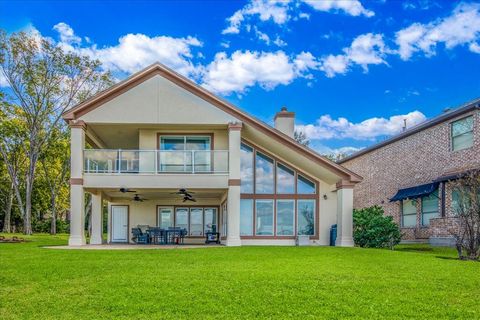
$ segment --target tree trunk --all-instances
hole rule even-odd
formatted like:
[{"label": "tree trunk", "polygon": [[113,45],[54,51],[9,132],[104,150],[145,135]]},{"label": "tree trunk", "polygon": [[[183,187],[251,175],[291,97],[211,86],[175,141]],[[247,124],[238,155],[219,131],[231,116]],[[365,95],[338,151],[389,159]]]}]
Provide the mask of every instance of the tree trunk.
[{"label": "tree trunk", "polygon": [[53,192],[51,196],[51,203],[52,209],[51,207],[52,212],[51,221],[51,227],[50,234],[52,235],[56,235],[56,221],[57,217],[56,208],[56,199],[55,192]]},{"label": "tree trunk", "polygon": [[11,213],[13,204],[14,192],[13,187],[14,189],[13,183],[12,186],[9,192],[5,210],[5,215],[4,219],[3,232],[10,233],[11,231]]},{"label": "tree trunk", "polygon": [[32,190],[31,181],[30,177],[27,176],[26,183],[26,191],[25,206],[24,227],[24,234],[29,235],[33,234],[32,233],[31,216],[32,207],[31,202]]}]

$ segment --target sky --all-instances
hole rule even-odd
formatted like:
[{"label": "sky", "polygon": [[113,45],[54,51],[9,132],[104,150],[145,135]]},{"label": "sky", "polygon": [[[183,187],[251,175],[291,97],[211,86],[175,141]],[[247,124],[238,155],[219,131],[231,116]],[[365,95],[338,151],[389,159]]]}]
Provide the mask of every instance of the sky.
[{"label": "sky", "polygon": [[[260,0],[236,1],[0,1],[0,27],[9,33],[23,31],[51,39],[66,50],[80,53],[102,61],[104,67],[119,80],[157,61],[166,65],[262,120],[272,125],[274,115],[283,106],[296,113],[296,129],[305,132],[313,149],[323,154],[351,152],[373,144],[401,131],[406,119],[407,127],[411,127],[441,113],[448,108],[457,107],[480,96],[480,1],[400,0],[396,1],[334,0],[312,1],[307,0],[273,1]],[[0,76],[0,86],[6,85]]]}]

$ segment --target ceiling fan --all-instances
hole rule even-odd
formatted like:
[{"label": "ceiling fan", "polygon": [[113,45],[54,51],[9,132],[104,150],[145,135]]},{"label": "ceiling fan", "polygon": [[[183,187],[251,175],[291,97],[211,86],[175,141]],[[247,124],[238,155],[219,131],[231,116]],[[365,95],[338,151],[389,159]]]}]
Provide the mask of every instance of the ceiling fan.
[{"label": "ceiling fan", "polygon": [[197,201],[193,198],[193,194],[195,194],[195,192],[188,191],[184,188],[180,188],[177,192],[170,193],[173,194],[182,195],[183,197],[183,202],[190,201],[195,202]]},{"label": "ceiling fan", "polygon": [[122,188],[119,189],[119,191],[123,193],[128,193],[126,192],[134,193],[138,191],[132,190],[131,190],[127,188],[122,187]]},{"label": "ceiling fan", "polygon": [[134,198],[133,196],[133,201],[139,202],[143,202],[144,201],[149,199],[141,198],[139,194],[135,194]]}]

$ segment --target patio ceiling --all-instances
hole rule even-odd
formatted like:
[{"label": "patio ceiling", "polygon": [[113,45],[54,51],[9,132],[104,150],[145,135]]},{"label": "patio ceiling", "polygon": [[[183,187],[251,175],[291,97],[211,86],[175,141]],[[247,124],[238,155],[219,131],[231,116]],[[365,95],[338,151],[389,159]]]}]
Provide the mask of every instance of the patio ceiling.
[{"label": "patio ceiling", "polygon": [[[171,194],[179,190],[173,189],[153,189],[132,188],[135,192],[122,193],[117,189],[109,189],[97,190],[103,192],[106,196],[113,199],[124,200],[132,200],[135,194],[139,194],[143,198],[150,200],[166,200],[171,199],[177,201],[182,199],[181,195]],[[207,189],[209,190],[201,189],[186,189],[190,192],[195,192],[194,198],[198,200],[220,200],[227,190],[219,189]]]}]

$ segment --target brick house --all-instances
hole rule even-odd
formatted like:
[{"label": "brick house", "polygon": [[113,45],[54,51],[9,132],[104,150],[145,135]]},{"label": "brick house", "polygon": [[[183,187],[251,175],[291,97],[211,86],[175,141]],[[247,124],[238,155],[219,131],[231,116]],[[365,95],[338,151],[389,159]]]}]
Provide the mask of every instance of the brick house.
[{"label": "brick house", "polygon": [[446,112],[419,125],[413,127],[397,135],[342,159],[339,163],[362,176],[364,180],[354,187],[354,209],[378,205],[383,207],[387,215],[393,216],[395,221],[401,226],[404,240],[430,241],[433,245],[452,244],[451,230],[455,227],[456,220],[453,208],[455,206],[457,194],[448,182],[467,170],[480,168],[480,98],[460,107]]}]

